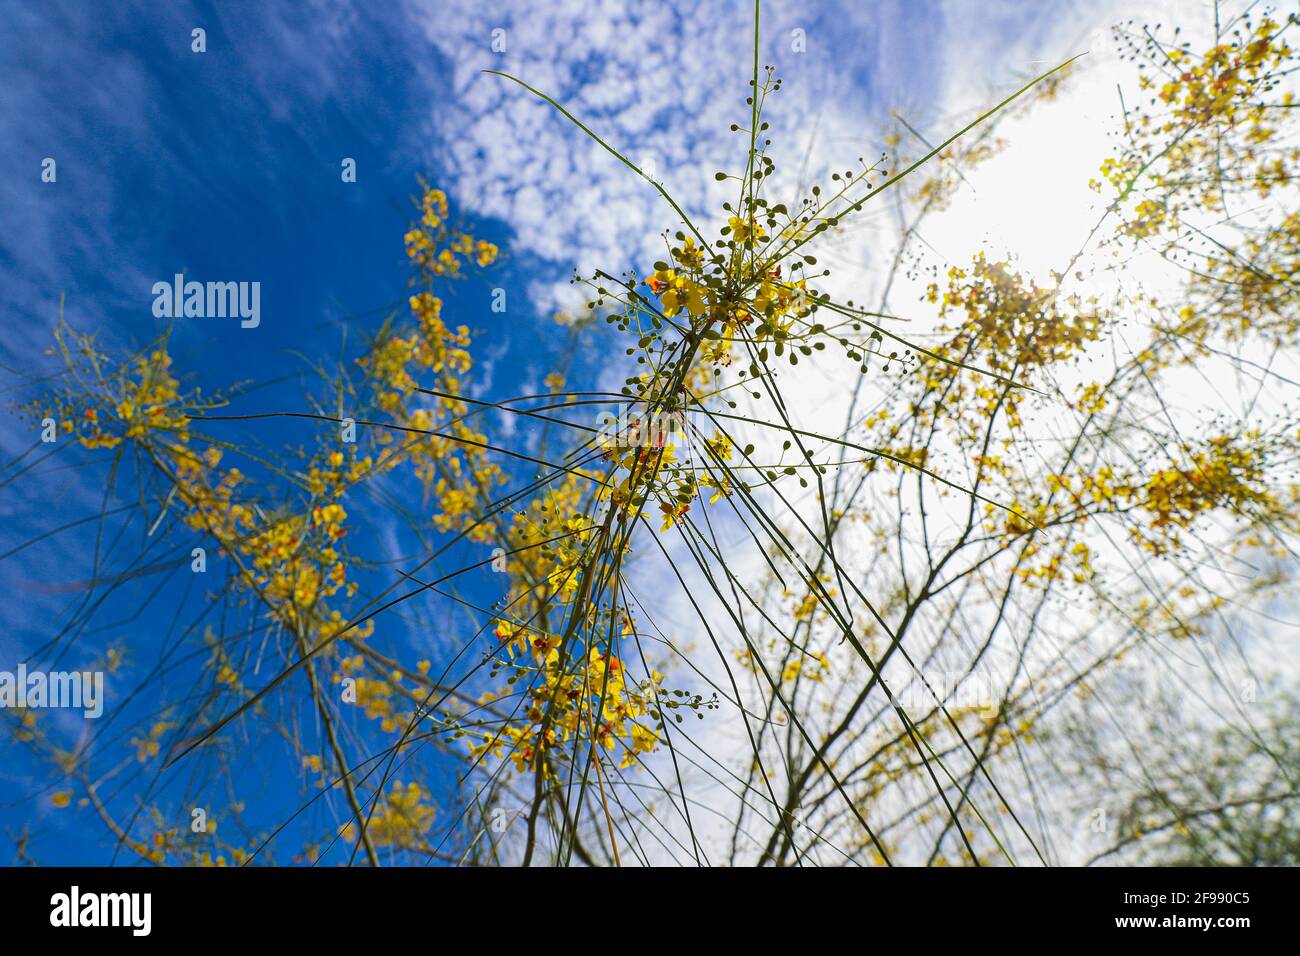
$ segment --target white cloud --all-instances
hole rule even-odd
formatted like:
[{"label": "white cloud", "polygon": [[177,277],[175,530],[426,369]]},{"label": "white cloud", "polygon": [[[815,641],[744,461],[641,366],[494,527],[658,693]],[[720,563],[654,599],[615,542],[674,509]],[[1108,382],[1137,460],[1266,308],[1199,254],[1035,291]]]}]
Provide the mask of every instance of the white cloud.
[{"label": "white cloud", "polygon": [[[568,299],[569,270],[641,268],[662,255],[661,230],[678,227],[671,210],[650,186],[593,142],[549,106],[504,78],[482,73],[489,69],[510,73],[551,96],[637,165],[652,160],[659,178],[691,217],[714,218],[730,191],[712,175],[742,163],[748,137],[728,129],[749,119],[745,102],[752,65],[752,8],[748,3],[632,4],[619,2],[534,4],[417,1],[413,4],[429,41],[451,64],[451,89],[433,116],[436,156],[457,199],[477,214],[501,218],[514,230],[513,252],[538,257],[554,267],[531,288],[542,311]],[[774,2],[763,6],[761,65],[773,64],[786,83],[765,114],[776,158],[790,186],[807,161],[804,179],[881,150],[884,113],[898,107],[928,126],[978,102],[988,103],[1009,82],[1043,70],[1032,64],[1069,55],[1107,10],[1043,2],[1026,11],[1025,4],[887,3],[847,5]],[[803,29],[806,52],[795,53],[792,30]]]}]

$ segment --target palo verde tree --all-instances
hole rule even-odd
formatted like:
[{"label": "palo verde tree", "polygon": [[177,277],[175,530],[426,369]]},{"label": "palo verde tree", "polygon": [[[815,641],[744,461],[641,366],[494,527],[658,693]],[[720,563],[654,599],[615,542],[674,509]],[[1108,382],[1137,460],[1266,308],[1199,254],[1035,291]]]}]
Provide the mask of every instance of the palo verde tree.
[{"label": "palo verde tree", "polygon": [[[987,864],[1171,853],[1168,834],[1185,832],[1204,861],[1224,817],[1198,807],[1151,741],[1131,738],[1134,692],[1199,694],[1227,724],[1203,736],[1250,741],[1255,785],[1246,796],[1202,779],[1220,806],[1289,807],[1295,748],[1269,745],[1287,719],[1255,704],[1288,692],[1281,675],[1256,674],[1242,616],[1286,594],[1294,579],[1296,422],[1277,363],[1295,355],[1299,220],[1295,211],[1292,18],[1230,19],[1207,46],[1121,26],[1149,103],[1125,109],[1113,156],[1098,173],[1098,222],[1051,277],[1022,275],[1011,257],[977,249],[960,265],[936,262],[919,229],[963,188],[963,174],[999,152],[998,123],[1045,107],[1069,80],[1063,63],[930,144],[903,120],[887,151],[802,188],[779,171],[763,114],[782,82],[760,63],[757,3],[749,94],[735,125],[737,167],[716,174],[729,196],[713,225],[689,215],[657,180],[667,224],[662,258],[633,271],[575,276],[588,308],[567,326],[568,344],[622,351],[630,371],[618,392],[570,390],[562,359],[543,393],[495,398],[478,391],[470,329],[443,321],[445,288],[492,268],[500,251],[454,219],[443,192],[424,185],[403,243],[413,271],[407,307],[320,375],[297,408],[265,410],[246,384],[203,395],[173,365],[165,334],[132,357],[105,356],[92,336],[60,326],[56,375],[35,385],[26,413],[58,421],[65,453],[104,477],[88,593],[32,660],[55,661],[96,634],[91,622],[139,596],[138,577],[150,569],[187,574],[200,553],[220,572],[176,598],[175,625],[154,661],[117,639],[92,649],[132,692],[106,720],[76,737],[29,709],[9,722],[14,739],[47,761],[53,805],[95,815],[118,850],[153,864],[394,863]],[[899,224],[871,301],[842,296],[824,260],[883,209]],[[503,73],[494,79],[542,100],[642,177],[636,166],[547,94]],[[1231,395],[1213,414],[1169,395],[1194,395],[1213,363]],[[418,551],[396,555],[385,547],[384,521],[403,523]],[[905,335],[900,320],[925,313],[933,332]],[[834,382],[835,402],[810,398],[809,382]]]}]

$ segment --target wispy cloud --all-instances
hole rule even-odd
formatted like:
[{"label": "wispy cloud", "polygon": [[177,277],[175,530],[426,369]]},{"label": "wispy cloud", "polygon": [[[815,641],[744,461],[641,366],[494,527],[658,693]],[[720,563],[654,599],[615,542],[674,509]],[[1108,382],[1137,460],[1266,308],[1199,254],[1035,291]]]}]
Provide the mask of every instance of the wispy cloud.
[{"label": "wispy cloud", "polygon": [[[463,205],[506,221],[515,232],[512,249],[550,264],[532,290],[547,308],[564,300],[563,282],[570,272],[644,265],[662,254],[661,230],[676,227],[671,211],[651,187],[538,98],[486,69],[510,73],[556,99],[638,166],[650,167],[691,216],[713,217],[730,192],[712,176],[743,161],[748,135],[729,130],[749,120],[745,102],[752,63],[752,6],[744,3],[633,4],[617,3],[498,4],[418,2],[426,37],[451,64],[453,95],[435,108],[435,151]],[[883,144],[883,118],[891,108],[904,110],[924,125],[1032,70],[1031,61],[1056,55],[1093,20],[1058,3],[981,6],[891,1],[867,5],[771,3],[764,5],[760,63],[773,65],[786,84],[766,110],[774,152],[787,181],[818,175],[858,156],[877,156]]]}]

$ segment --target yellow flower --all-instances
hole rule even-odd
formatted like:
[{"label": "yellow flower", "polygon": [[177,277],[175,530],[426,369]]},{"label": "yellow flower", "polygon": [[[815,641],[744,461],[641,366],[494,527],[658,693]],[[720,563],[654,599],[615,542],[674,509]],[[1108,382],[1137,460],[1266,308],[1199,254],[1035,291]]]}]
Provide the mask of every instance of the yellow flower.
[{"label": "yellow flower", "polygon": [[688,270],[697,270],[703,265],[703,251],[695,245],[694,240],[688,236],[684,241],[682,247],[674,252],[674,259]]},{"label": "yellow flower", "polygon": [[697,317],[705,312],[706,307],[703,295],[703,287],[689,278],[670,270],[657,270],[647,283],[660,298],[665,316],[672,318],[684,308],[693,316]]},{"label": "yellow flower", "polygon": [[659,507],[664,516],[661,528],[661,532],[666,532],[691,509],[689,503],[677,502],[672,503],[666,502],[662,502]]},{"label": "yellow flower", "polygon": [[733,237],[738,244],[744,244],[752,239],[763,239],[766,234],[763,227],[752,219],[746,220],[738,216],[731,216],[728,221]]}]

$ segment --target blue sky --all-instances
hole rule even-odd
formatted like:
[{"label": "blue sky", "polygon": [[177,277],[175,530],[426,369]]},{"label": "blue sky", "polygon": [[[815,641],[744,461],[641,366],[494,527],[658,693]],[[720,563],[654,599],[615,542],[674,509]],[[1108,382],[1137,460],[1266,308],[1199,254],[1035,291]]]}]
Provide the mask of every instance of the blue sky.
[{"label": "blue sky", "polygon": [[[171,339],[176,366],[202,387],[277,380],[369,333],[405,298],[408,274],[401,242],[420,174],[448,188],[454,207],[509,254],[493,279],[512,303],[504,316],[489,311],[490,288],[470,282],[447,292],[446,317],[476,331],[479,394],[496,397],[532,391],[558,355],[552,311],[568,304],[564,282],[575,266],[619,271],[654,254],[657,231],[671,225],[652,192],[545,108],[481,69],[505,69],[556,95],[639,163],[649,160],[690,211],[716,211],[711,176],[737,154],[727,127],[741,108],[748,68],[749,5],[732,1],[676,4],[466,3],[2,3],[0,11],[0,305],[6,317],[0,352],[6,399],[22,398],[43,368],[61,298],[71,324],[96,333],[105,349],[137,349],[163,329],[152,313],[151,284],[183,271],[192,279],[261,282],[261,325],[246,331],[230,320],[180,320]],[[881,2],[858,5],[774,3],[767,8],[763,61],[776,64],[787,84],[771,118],[792,164],[809,155],[815,165],[879,151],[879,118],[898,108],[923,129],[942,129],[946,116],[1044,68],[1034,63],[1072,52],[1090,22],[1064,3]],[[0,639],[0,669],[11,669],[71,618],[83,595],[46,587],[89,577],[90,531],[63,535],[0,564],[8,599]],[[41,862],[107,862],[111,844],[98,821],[51,812],[42,799],[54,779],[6,742],[0,745],[0,863],[13,862],[10,836],[29,826]],[[59,466],[59,458],[0,490],[0,552],[100,507],[103,474]],[[142,667],[178,634],[177,601],[154,600],[135,614],[153,580],[119,593],[68,653],[67,664],[85,664],[110,640],[129,640]],[[261,825],[296,798],[291,769],[252,767],[265,780]],[[570,385],[593,388],[619,369],[617,355],[581,354]],[[243,400],[242,410],[294,407],[302,384],[282,381]],[[36,435],[6,410],[0,433],[7,462],[26,451]],[[343,183],[339,163],[354,157],[358,181]],[[207,52],[191,52],[191,30],[205,29]],[[57,161],[57,182],[40,181],[44,158]],[[505,51],[490,49],[495,29],[505,30]],[[793,30],[805,31],[805,51],[792,50]]]}]

